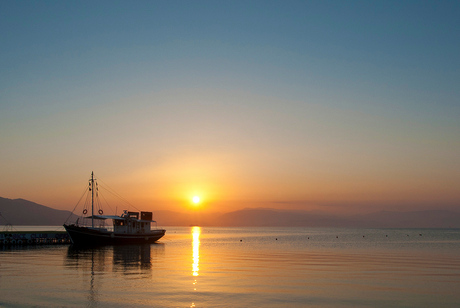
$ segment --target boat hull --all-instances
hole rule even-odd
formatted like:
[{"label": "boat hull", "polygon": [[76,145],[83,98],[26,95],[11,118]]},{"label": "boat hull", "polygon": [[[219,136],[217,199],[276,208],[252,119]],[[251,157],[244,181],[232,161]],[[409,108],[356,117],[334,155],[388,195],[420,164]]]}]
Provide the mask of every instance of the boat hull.
[{"label": "boat hull", "polygon": [[157,241],[165,235],[166,230],[161,229],[153,230],[149,233],[139,234],[119,234],[107,231],[72,225],[63,225],[69,235],[73,244],[80,245],[106,245],[129,244],[140,244],[153,243]]}]

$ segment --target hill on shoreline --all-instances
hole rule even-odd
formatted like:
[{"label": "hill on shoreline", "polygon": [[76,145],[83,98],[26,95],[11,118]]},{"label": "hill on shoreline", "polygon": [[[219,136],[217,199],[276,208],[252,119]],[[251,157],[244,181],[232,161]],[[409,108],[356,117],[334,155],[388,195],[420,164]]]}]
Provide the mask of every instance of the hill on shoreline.
[{"label": "hill on shoreline", "polygon": [[271,226],[312,227],[363,228],[460,228],[460,214],[452,211],[438,210],[415,211],[407,212],[382,211],[365,214],[345,216],[318,212],[296,211],[286,211],[270,209],[245,209],[238,211],[224,214],[217,218],[216,223],[222,226]]},{"label": "hill on shoreline", "polygon": [[70,215],[70,219],[77,218],[70,211],[58,210],[48,207],[23,199],[9,199],[0,197],[0,212],[3,218],[0,218],[0,224],[3,225],[9,223],[13,225],[47,225],[51,226],[58,225],[62,225]]},{"label": "hill on shoreline", "polygon": [[[460,228],[460,213],[443,210],[434,210],[403,212],[382,211],[366,214],[346,216],[318,212],[281,210],[260,208],[248,208],[227,213],[198,213],[192,214],[161,210],[154,212],[154,219],[158,221],[158,226],[188,226],[192,225],[232,227],[318,227],[375,228]],[[8,223],[15,225],[62,225],[70,216],[71,223],[78,217],[69,211],[58,210],[23,199],[9,199],[0,197],[0,212],[4,218],[0,220],[0,226]]]}]

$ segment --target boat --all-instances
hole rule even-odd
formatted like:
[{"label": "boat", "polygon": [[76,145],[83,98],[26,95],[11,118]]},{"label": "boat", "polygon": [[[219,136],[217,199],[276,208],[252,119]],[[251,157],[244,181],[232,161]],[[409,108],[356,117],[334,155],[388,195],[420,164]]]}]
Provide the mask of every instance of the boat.
[{"label": "boat", "polygon": [[[103,215],[102,208],[97,211],[98,214],[94,214],[95,208],[94,199],[95,191],[98,191],[97,183],[92,172],[89,184],[89,190],[91,193],[91,215],[86,217],[80,217],[86,221],[91,220],[91,225],[79,224],[80,218],[77,219],[75,223],[64,223],[64,227],[68,234],[73,244],[78,245],[104,245],[127,244],[140,244],[153,243],[157,241],[165,235],[166,229],[151,228],[152,223],[156,223],[152,218],[152,212],[136,211],[138,212],[125,210],[120,216],[112,215]],[[105,224],[105,220],[112,220],[113,228],[107,228]],[[82,214],[87,214],[88,210],[84,209]]]}]

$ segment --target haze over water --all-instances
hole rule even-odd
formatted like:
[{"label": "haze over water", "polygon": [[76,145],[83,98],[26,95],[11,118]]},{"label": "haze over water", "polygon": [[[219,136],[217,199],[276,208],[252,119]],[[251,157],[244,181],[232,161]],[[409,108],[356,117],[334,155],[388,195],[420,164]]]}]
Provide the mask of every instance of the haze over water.
[{"label": "haze over water", "polygon": [[178,227],[168,229],[167,235],[159,244],[134,246],[111,246],[96,248],[78,248],[66,246],[47,246],[3,249],[0,253],[0,305],[7,307],[38,306],[77,307],[280,307],[457,307],[460,303],[460,229],[361,229],[255,228],[220,228]]}]

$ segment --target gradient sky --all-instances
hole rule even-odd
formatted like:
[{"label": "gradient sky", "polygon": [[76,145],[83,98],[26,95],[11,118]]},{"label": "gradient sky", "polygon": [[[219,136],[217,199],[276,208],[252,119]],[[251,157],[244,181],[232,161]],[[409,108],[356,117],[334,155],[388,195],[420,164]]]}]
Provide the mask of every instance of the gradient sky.
[{"label": "gradient sky", "polygon": [[285,209],[323,210],[344,213],[359,211],[441,208],[460,209],[460,1],[0,1],[0,197],[22,198],[56,208],[71,210],[78,200],[92,171],[121,195],[139,208],[147,210],[187,210],[193,195],[202,196],[201,210],[223,212],[249,207],[267,207]]}]

